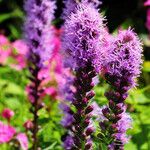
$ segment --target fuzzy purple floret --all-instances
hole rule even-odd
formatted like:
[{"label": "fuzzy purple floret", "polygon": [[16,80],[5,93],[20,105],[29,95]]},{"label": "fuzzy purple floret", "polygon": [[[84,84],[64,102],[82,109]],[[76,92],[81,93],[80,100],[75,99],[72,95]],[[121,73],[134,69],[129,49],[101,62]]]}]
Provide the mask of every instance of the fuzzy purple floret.
[{"label": "fuzzy purple floret", "polygon": [[102,48],[100,44],[103,40],[105,32],[103,25],[103,19],[99,14],[97,10],[89,4],[82,3],[80,4],[79,4],[77,8],[76,13],[72,13],[69,19],[65,21],[62,46],[63,52],[65,56],[65,65],[70,67],[73,69],[77,69],[81,67],[85,67],[88,61],[89,62],[90,62],[97,72],[98,71],[100,70],[101,62],[101,50]]},{"label": "fuzzy purple floret", "polygon": [[[80,0],[64,0],[64,6],[65,4],[64,10],[62,16],[62,17],[65,21],[68,17],[69,19],[69,16],[73,13],[75,13],[77,7],[80,2],[78,1]],[[90,4],[94,7],[96,8],[102,3],[98,0],[81,0],[81,3]]]},{"label": "fuzzy purple floret", "polygon": [[71,150],[73,143],[73,137],[69,135],[65,138],[65,140],[63,144],[64,149],[67,150]]},{"label": "fuzzy purple floret", "polygon": [[142,62],[143,62],[141,58],[142,56],[142,46],[140,41],[136,34],[130,29],[124,31],[120,31],[118,35],[114,40],[107,52],[105,60],[103,63],[104,68],[104,72],[106,72],[111,76],[116,76],[121,79],[123,76],[124,78],[126,77],[127,82],[130,82],[130,86],[135,86],[134,79],[139,76]]},{"label": "fuzzy purple floret", "polygon": [[[36,55],[39,57],[40,61],[39,60],[39,65],[43,65],[48,59],[49,61],[52,52],[53,46],[50,39],[52,39],[53,34],[51,30],[51,23],[54,17],[55,3],[54,1],[50,0],[27,0],[25,3],[26,18],[24,27],[25,37],[28,43],[29,49],[30,47],[29,56],[30,57],[31,57],[30,55]],[[32,58],[28,58],[30,59]]]},{"label": "fuzzy purple floret", "polygon": [[68,17],[69,18],[70,15],[75,12],[77,5],[77,4],[76,0],[65,0],[63,1],[65,6],[62,14],[62,17],[65,21]]}]

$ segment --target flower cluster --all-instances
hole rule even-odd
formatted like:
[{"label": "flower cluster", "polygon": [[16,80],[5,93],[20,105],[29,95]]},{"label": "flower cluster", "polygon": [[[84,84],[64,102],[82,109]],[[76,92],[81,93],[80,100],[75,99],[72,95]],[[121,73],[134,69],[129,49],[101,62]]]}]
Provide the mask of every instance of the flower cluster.
[{"label": "flower cluster", "polygon": [[25,25],[25,37],[28,43],[29,49],[30,49],[29,54],[29,58],[34,64],[34,61],[37,61],[34,55],[39,59],[38,65],[41,66],[45,64],[50,58],[52,53],[53,46],[52,41],[50,45],[49,43],[53,36],[53,34],[50,29],[52,19],[54,18],[55,3],[51,0],[43,0],[45,1],[39,0],[27,0],[25,4],[25,10],[27,15]]},{"label": "flower cluster", "polygon": [[72,101],[70,106],[73,105],[76,109],[76,111],[71,111],[71,108],[65,105],[65,107],[63,105],[63,110],[65,109],[65,117],[62,123],[69,131],[66,136],[64,140],[64,147],[68,147],[65,149],[92,149],[92,145],[91,134],[93,133],[94,129],[92,125],[91,118],[91,112],[93,111],[93,107],[94,106],[90,105],[90,100],[94,97],[95,93],[92,89],[95,85],[94,79],[97,74],[100,70],[101,62],[101,48],[100,43],[103,43],[105,35],[105,30],[103,24],[103,18],[99,14],[97,10],[89,3],[82,2],[78,6],[75,12],[71,14],[70,18],[66,20],[64,27],[64,31],[62,39],[63,40],[62,45],[63,52],[65,60],[64,64],[72,70],[73,70],[75,75],[72,86],[76,89],[71,92]]},{"label": "flower cluster", "polygon": [[[139,77],[142,61],[141,56],[142,50],[141,43],[136,34],[130,29],[127,30],[123,31],[119,31],[119,33],[117,37],[113,40],[113,42],[110,47],[105,54],[106,56],[105,58],[102,66],[103,70],[102,72],[111,85],[115,86],[118,90],[127,91],[129,86],[130,88],[135,86],[135,78]],[[123,82],[126,82],[127,85],[123,85],[126,84]],[[126,86],[126,89],[122,89],[120,88],[125,88]]]},{"label": "flower cluster", "polygon": [[9,124],[4,124],[4,123],[0,121],[0,144],[6,143],[9,142],[13,141],[12,142],[12,143],[16,141],[15,140],[19,142],[19,145],[15,145],[19,148],[24,149],[22,150],[27,150],[28,148],[28,139],[25,133],[19,133],[21,132],[17,133],[17,132],[15,128],[16,127],[11,126],[10,123],[11,123],[10,120],[14,115],[14,113],[11,109],[7,108],[5,108],[2,112],[2,117],[6,119],[7,119],[8,123]]},{"label": "flower cluster", "polygon": [[101,57],[101,48],[102,50],[100,43],[102,43],[104,39],[105,30],[103,26],[103,18],[99,15],[98,11],[89,5],[84,3],[79,5],[77,11],[76,9],[76,13],[72,13],[71,17],[66,22],[64,26],[64,32],[62,49],[64,50],[65,60],[65,65],[75,69],[81,68],[85,66],[89,61],[93,67],[94,67],[96,71],[100,71]]},{"label": "flower cluster", "polygon": [[[4,35],[0,35],[0,64],[3,65],[7,65],[14,69],[19,70],[21,70],[25,68],[26,66],[26,55],[28,51],[28,49],[27,45],[24,40],[20,39],[21,40],[17,40],[13,42],[10,42]],[[9,58],[11,58],[12,61],[9,62]]]},{"label": "flower cluster", "polygon": [[8,120],[9,122],[10,120],[14,115],[14,112],[8,108],[5,108],[2,113],[2,117]]},{"label": "flower cluster", "polygon": [[[104,136],[109,137],[108,149],[120,149],[120,150],[124,149],[124,145],[128,140],[128,139],[126,135],[126,130],[131,127],[131,120],[130,116],[126,113],[126,107],[124,102],[126,99],[128,95],[128,90],[135,86],[136,84],[135,79],[139,76],[142,62],[141,55],[142,57],[142,49],[141,44],[136,34],[130,29],[129,29],[125,31],[120,31],[117,37],[112,42],[110,47],[105,54],[105,57],[102,68],[102,73],[106,81],[110,84],[111,88],[111,90],[105,93],[105,95],[109,101],[109,105],[102,109],[102,112],[105,118],[104,120],[100,122],[101,131],[103,135]],[[108,131],[108,136],[106,131]]]}]

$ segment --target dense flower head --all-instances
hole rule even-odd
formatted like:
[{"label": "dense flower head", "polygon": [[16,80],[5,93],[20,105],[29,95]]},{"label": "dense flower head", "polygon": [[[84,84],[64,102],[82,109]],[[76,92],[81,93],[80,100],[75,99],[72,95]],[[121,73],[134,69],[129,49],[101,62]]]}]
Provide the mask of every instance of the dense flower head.
[{"label": "dense flower head", "polygon": [[9,120],[14,116],[14,112],[10,109],[9,108],[5,108],[2,112],[2,117],[8,119]]},{"label": "dense flower head", "polygon": [[6,125],[2,122],[0,122],[0,144],[8,142],[13,138],[16,132],[16,131],[12,126],[8,125]]},{"label": "dense flower head", "polygon": [[111,45],[108,49],[105,60],[103,63],[103,72],[109,74],[109,76],[115,76],[119,79],[120,77],[121,81],[123,79],[130,80],[126,82],[131,82],[132,85],[134,85],[134,83],[133,79],[139,76],[142,62],[141,56],[142,58],[142,50],[141,43],[136,34],[129,28],[128,30],[123,31],[119,31],[119,33],[117,37],[113,40],[113,44],[112,42]]},{"label": "dense flower head", "polygon": [[49,42],[53,33],[50,28],[51,22],[54,16],[55,2],[51,0],[27,0],[25,4],[25,8],[27,15],[25,25],[25,36],[26,38],[30,49],[29,54],[30,59],[34,59],[32,57],[33,54],[41,58],[40,59],[39,65],[43,65],[50,57],[52,52],[53,47],[53,43],[49,44]]},{"label": "dense flower head", "polygon": [[92,66],[98,71],[99,71],[101,62],[101,48],[102,50],[101,44],[104,38],[104,32],[105,32],[103,24],[103,20],[102,16],[99,15],[98,11],[89,4],[82,3],[78,5],[76,12],[71,14],[70,18],[65,22],[64,29],[64,33],[62,45],[63,50],[65,57],[65,65],[70,67],[73,69],[77,69],[80,67],[85,67],[87,63],[91,63]]}]

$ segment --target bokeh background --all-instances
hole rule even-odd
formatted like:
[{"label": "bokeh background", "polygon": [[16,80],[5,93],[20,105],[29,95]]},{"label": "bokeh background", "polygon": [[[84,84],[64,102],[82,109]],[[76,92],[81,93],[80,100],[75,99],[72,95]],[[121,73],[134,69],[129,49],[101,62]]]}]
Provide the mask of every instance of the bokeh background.
[{"label": "bokeh background", "polygon": [[[146,23],[147,13],[148,7],[144,7],[144,0],[103,0],[99,10],[106,16],[107,21],[107,25],[110,33],[116,33],[119,28],[126,29],[130,26],[135,30],[143,43],[143,58],[144,60],[141,77],[138,80],[138,87],[130,91],[130,95],[127,101],[128,109],[133,119],[133,129],[128,131],[131,136],[130,142],[126,145],[125,150],[150,150],[150,33],[145,25]],[[24,131],[23,123],[32,116],[31,115],[29,110],[30,106],[25,89],[28,82],[27,75],[28,77],[28,72],[26,68],[19,71],[11,67],[7,63],[6,65],[0,64],[0,112],[6,107],[11,109],[16,113],[12,120],[12,125],[16,127],[18,131]],[[58,113],[58,107],[59,99],[53,101],[53,97],[47,97],[46,100],[49,106],[49,111],[46,112],[44,109],[39,111],[40,120],[40,124],[42,124],[42,128],[39,134],[40,140],[40,144],[43,150],[61,150],[61,137],[64,131],[60,124],[61,113]],[[5,36],[12,42],[19,39],[23,38],[23,23],[25,15],[23,8],[23,0],[0,0],[0,34]],[[102,80],[96,88],[96,96],[95,98],[99,105],[102,105],[106,103],[106,99],[104,97],[104,92],[107,88],[107,86]],[[57,4],[58,8],[55,14],[56,18],[52,23],[58,28],[60,28],[63,22],[60,18],[62,11],[63,5],[61,0],[57,0]],[[0,150],[5,150],[9,149],[13,150],[12,145],[5,144],[0,145]],[[10,58],[8,63],[12,63],[13,60]],[[2,117],[0,115],[0,120],[4,121]]]}]

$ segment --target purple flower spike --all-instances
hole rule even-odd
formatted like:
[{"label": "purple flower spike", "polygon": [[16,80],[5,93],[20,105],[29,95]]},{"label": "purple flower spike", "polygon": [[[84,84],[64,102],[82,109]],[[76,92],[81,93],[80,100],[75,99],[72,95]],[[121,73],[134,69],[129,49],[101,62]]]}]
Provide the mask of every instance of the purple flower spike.
[{"label": "purple flower spike", "polygon": [[[71,14],[66,21],[64,27],[64,31],[62,39],[63,40],[62,45],[63,52],[65,59],[65,65],[70,68],[74,73],[75,77],[73,81],[73,86],[75,89],[73,93],[70,93],[72,98],[70,109],[72,105],[76,108],[71,114],[73,117],[73,121],[71,125],[69,123],[68,133],[73,139],[72,147],[65,148],[66,150],[77,149],[87,149],[91,150],[93,146],[92,145],[91,136],[94,131],[94,127],[92,126],[92,122],[91,118],[93,109],[93,107],[90,103],[91,99],[95,96],[95,92],[92,90],[96,83],[97,83],[96,78],[97,74],[101,68],[101,53],[102,47],[105,35],[105,30],[103,24],[103,18],[99,14],[97,10],[89,3],[85,2],[81,2],[77,7],[75,12]],[[67,124],[65,119],[65,125]],[[66,121],[69,122],[71,121]]]},{"label": "purple flower spike", "polygon": [[50,58],[52,52],[53,46],[54,45],[48,43],[53,43],[49,40],[52,39],[53,34],[51,28],[50,30],[52,19],[54,18],[55,2],[51,0],[27,0],[25,3],[26,18],[24,28],[25,33],[25,37],[29,46],[30,50],[28,56],[30,60],[31,58],[33,62],[34,60],[35,62],[33,54],[40,58],[39,59],[38,65],[40,66],[43,66]]},{"label": "purple flower spike", "polygon": [[[130,89],[127,87],[131,87],[135,86],[135,80],[133,80],[139,76],[142,62],[143,62],[141,58],[142,54],[141,55],[142,51],[141,43],[136,34],[130,29],[129,29],[125,31],[120,31],[116,39],[114,39],[114,40],[111,47],[110,48],[107,52],[107,56],[106,57],[105,62],[103,62],[103,67],[105,76],[107,79],[112,77],[113,78],[111,79],[116,81],[114,81],[115,82],[109,81],[114,84],[113,85],[118,87],[119,88],[121,80],[122,80],[123,83],[123,77],[125,83],[127,78],[127,82],[129,84],[125,86],[122,86],[122,90],[124,90],[126,91]],[[115,75],[116,76],[116,80],[115,79]]]},{"label": "purple flower spike", "polygon": [[53,49],[52,41],[53,34],[51,28],[51,23],[54,16],[55,3],[51,0],[26,0],[25,4],[26,18],[24,28],[25,36],[29,49],[28,56],[29,66],[29,70],[31,74],[29,78],[30,79],[29,92],[30,102],[32,103],[31,110],[32,114],[33,112],[33,127],[32,134],[33,144],[32,149],[35,150],[39,149],[38,146],[38,139],[37,135],[38,131],[38,110],[43,107],[42,106],[41,98],[41,94],[43,91],[42,87],[41,89],[41,84],[43,80],[38,77],[41,70],[47,64],[49,59],[50,61],[52,51]]},{"label": "purple flower spike", "polygon": [[103,18],[99,15],[98,11],[89,4],[83,3],[84,4],[81,3],[78,7],[76,11],[76,13],[71,13],[73,14],[69,17],[71,18],[67,20],[64,26],[63,47],[64,53],[66,59],[64,60],[67,62],[66,66],[68,66],[74,69],[84,68],[87,64],[89,61],[93,67],[94,67],[96,71],[100,71],[101,61],[101,51],[102,49],[101,44],[103,41],[105,32],[106,32],[103,26]]},{"label": "purple flower spike", "polygon": [[[105,58],[103,63],[102,72],[103,75],[106,80],[110,85],[111,87],[111,91],[106,92],[105,95],[109,101],[109,105],[102,109],[103,117],[102,116],[103,120],[100,123],[101,131],[105,136],[109,138],[110,143],[108,145],[108,149],[113,150],[123,150],[124,148],[124,144],[128,142],[128,138],[126,134],[127,129],[131,128],[131,120],[130,116],[126,113],[126,110],[125,101],[128,95],[128,90],[129,90],[136,85],[135,80],[138,76],[139,76],[142,62],[142,49],[140,41],[135,33],[130,29],[129,29],[125,31],[120,31],[117,37],[113,40],[112,41],[109,48],[105,54]],[[108,131],[109,135],[106,134],[106,131]]]}]

